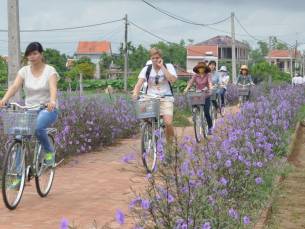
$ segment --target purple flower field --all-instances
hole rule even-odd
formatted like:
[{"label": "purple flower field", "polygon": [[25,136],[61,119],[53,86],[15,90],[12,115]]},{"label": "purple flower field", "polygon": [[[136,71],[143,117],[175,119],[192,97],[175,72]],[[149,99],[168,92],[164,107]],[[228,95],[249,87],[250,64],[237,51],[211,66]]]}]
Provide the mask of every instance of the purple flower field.
[{"label": "purple flower field", "polygon": [[[166,152],[162,150],[158,153],[164,155],[159,162],[158,171],[154,174],[148,176],[148,186],[145,193],[139,193],[131,205],[131,213],[135,216],[137,225],[146,228],[237,228],[252,228],[254,223],[258,220],[260,210],[266,206],[274,188],[275,177],[285,169],[285,158],[288,152],[287,147],[289,143],[291,131],[295,128],[299,111],[305,104],[305,91],[303,87],[295,88],[288,86],[272,88],[268,96],[263,92],[257,92],[257,96],[254,102],[246,103],[236,115],[231,115],[217,123],[214,136],[205,144],[198,145],[192,137],[185,137],[184,141]],[[151,203],[144,208],[142,201]]]}]

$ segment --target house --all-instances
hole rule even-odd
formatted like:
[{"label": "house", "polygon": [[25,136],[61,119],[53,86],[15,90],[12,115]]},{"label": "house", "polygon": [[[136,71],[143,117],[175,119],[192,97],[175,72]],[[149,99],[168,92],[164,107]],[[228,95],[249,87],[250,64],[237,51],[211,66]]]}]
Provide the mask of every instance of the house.
[{"label": "house", "polygon": [[99,62],[102,55],[105,54],[111,55],[112,54],[111,43],[108,41],[80,41],[78,44],[77,50],[75,54],[76,59],[81,59],[79,58],[85,57],[89,58],[95,65],[96,63],[96,72],[95,77],[96,79],[100,79],[100,66]]},{"label": "house", "polygon": [[301,71],[302,66],[301,62],[302,63],[301,57],[302,57],[301,53],[299,51],[291,50],[271,50],[266,57],[266,60],[271,64],[277,65],[281,71],[288,73],[291,73],[291,69],[293,71],[297,69],[300,71]]},{"label": "house", "polygon": [[[217,68],[220,61],[223,62],[232,62],[232,38],[229,36],[217,36],[206,41],[198,43],[193,45],[189,45],[187,48],[187,72],[192,72],[194,66],[200,61],[208,61],[215,60],[217,64]],[[236,61],[237,65],[247,64],[249,57],[250,47],[245,43],[235,40],[236,50]]]}]

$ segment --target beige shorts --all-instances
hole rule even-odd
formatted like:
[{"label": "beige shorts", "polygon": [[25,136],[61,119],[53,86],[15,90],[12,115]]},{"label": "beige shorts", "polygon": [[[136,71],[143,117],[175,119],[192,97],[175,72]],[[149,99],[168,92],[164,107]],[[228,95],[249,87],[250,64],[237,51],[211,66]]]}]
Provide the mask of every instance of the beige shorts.
[{"label": "beige shorts", "polygon": [[174,103],[171,101],[164,101],[164,100],[162,101],[161,99],[160,104],[160,115],[162,116],[164,115],[173,116],[174,107]]}]

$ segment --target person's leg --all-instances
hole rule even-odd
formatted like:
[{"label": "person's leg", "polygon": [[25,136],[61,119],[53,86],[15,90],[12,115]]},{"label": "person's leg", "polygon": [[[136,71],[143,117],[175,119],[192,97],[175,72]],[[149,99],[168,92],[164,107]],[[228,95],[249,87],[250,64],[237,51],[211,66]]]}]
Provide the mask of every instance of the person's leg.
[{"label": "person's leg", "polygon": [[168,142],[172,142],[174,137],[174,130],[172,122],[173,124],[173,116],[168,115],[164,115],[163,118],[165,126],[165,133],[167,141]]},{"label": "person's leg", "polygon": [[206,98],[204,106],[204,112],[206,120],[208,124],[209,131],[210,133],[212,126],[213,128],[213,125],[210,112],[210,108],[211,102],[210,98]]},{"label": "person's leg", "polygon": [[47,110],[43,110],[39,112],[36,125],[36,136],[42,146],[44,151],[45,151],[45,159],[47,163],[48,164],[52,164],[54,161],[54,150],[49,141],[46,129],[50,126],[56,121],[57,117],[58,116],[57,111],[49,112]]},{"label": "person's leg", "polygon": [[212,103],[216,110],[218,110],[219,107],[217,101],[216,100],[212,100]]},{"label": "person's leg", "polygon": [[173,102],[165,101],[161,101],[160,104],[160,113],[163,117],[164,122],[165,126],[165,132],[166,138],[168,142],[172,142],[173,138],[174,138],[174,134],[173,121],[173,111],[174,107]]},{"label": "person's leg", "polygon": [[224,108],[225,104],[225,95],[226,91],[225,87],[222,91],[221,96],[221,100],[222,104],[221,104]]}]

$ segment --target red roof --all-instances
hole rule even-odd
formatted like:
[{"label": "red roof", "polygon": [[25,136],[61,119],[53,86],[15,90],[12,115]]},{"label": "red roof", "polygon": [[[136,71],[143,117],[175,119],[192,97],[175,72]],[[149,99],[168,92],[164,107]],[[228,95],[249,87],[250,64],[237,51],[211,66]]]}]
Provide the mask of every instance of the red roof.
[{"label": "red roof", "polygon": [[[290,57],[292,53],[292,57],[295,57],[296,55],[295,56],[295,51],[285,50],[273,50],[269,52],[268,57],[271,58],[290,58]],[[301,56],[300,52],[298,50],[297,52],[297,56],[300,56]]]},{"label": "red roof", "polygon": [[78,43],[77,52],[75,53],[80,54],[96,54],[111,53],[111,43],[108,41],[81,41]]},{"label": "red roof", "polygon": [[205,56],[209,55],[210,52],[212,55],[217,57],[218,55],[218,46],[216,45],[191,45],[187,47],[187,55],[190,56]]}]

